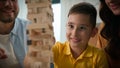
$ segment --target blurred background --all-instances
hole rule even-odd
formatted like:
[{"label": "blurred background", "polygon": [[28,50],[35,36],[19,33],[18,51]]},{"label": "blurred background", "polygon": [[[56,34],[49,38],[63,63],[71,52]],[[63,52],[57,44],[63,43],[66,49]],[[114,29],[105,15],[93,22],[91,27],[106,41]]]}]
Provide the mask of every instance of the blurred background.
[{"label": "blurred background", "polygon": [[[53,24],[54,30],[54,34],[56,41],[64,42],[66,40],[65,33],[66,33],[65,30],[66,32],[65,28],[65,24],[67,21],[67,14],[71,6],[77,3],[82,2],[88,2],[92,4],[96,7],[97,11],[99,10],[99,0],[51,0],[51,5],[53,10],[54,16],[54,20]],[[27,9],[27,5],[25,4],[25,0],[17,0],[19,1],[19,5],[20,11],[18,17],[25,19],[27,19],[27,11],[28,13]],[[98,13],[97,20],[97,24],[101,23],[101,21],[99,17],[99,15]]]}]

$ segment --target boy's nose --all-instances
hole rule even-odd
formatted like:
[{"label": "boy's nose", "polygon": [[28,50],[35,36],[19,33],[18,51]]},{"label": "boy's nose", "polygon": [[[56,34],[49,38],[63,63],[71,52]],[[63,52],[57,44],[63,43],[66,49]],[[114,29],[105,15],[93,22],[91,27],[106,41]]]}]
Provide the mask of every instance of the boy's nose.
[{"label": "boy's nose", "polygon": [[75,29],[72,31],[72,34],[75,38],[78,34],[78,31],[79,30]]}]

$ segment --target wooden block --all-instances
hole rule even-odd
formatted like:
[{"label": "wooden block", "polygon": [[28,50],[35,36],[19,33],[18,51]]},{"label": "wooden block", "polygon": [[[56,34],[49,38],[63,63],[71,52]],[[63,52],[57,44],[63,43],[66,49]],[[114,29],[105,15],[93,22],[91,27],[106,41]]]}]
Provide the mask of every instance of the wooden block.
[{"label": "wooden block", "polygon": [[32,8],[41,7],[47,7],[51,5],[51,3],[50,2],[47,2],[43,3],[29,3],[27,4],[28,8]]}]

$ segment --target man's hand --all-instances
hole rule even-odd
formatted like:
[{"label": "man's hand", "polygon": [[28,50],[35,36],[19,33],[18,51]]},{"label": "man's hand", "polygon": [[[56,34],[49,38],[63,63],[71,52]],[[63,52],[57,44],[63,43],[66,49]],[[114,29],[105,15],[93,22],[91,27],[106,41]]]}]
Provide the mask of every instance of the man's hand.
[{"label": "man's hand", "polygon": [[0,59],[6,59],[7,57],[7,55],[6,55],[4,50],[0,48]]}]

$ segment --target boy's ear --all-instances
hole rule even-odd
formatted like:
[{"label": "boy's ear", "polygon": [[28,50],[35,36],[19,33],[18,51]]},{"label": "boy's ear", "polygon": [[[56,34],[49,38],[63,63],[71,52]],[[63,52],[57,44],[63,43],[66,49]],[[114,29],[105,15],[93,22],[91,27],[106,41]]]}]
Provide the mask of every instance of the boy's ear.
[{"label": "boy's ear", "polygon": [[99,28],[95,27],[92,32],[91,37],[93,37],[97,34],[98,30],[98,29]]}]

